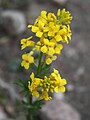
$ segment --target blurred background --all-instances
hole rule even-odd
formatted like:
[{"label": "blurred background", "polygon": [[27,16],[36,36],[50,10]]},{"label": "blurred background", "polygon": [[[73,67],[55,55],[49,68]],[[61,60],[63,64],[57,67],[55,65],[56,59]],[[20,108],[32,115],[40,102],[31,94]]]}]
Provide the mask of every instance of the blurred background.
[{"label": "blurred background", "polygon": [[[71,25],[72,33],[73,31],[72,39],[68,45],[64,45],[64,49],[63,49],[62,53],[55,62],[53,62],[52,68],[55,67],[62,73],[63,77],[67,79],[68,83],[66,87],[67,87],[67,90],[65,94],[54,94],[54,100],[47,104],[46,104],[45,108],[41,111],[46,113],[42,118],[42,120],[46,119],[45,117],[47,116],[47,120],[90,120],[90,65],[90,12],[90,0],[56,0],[0,0],[0,120],[9,120],[14,118],[19,115],[19,111],[17,107],[18,103],[16,99],[20,100],[21,98],[18,91],[18,87],[14,84],[17,80],[19,78],[24,79],[24,80],[29,78],[29,74],[20,67],[21,58],[20,41],[23,37],[27,37],[30,35],[32,35],[31,31],[27,29],[27,24],[32,24],[39,15],[41,11],[41,10],[45,10],[49,12],[53,12],[56,13],[58,8],[63,9],[61,8],[66,8],[66,10],[69,10],[73,17],[73,19]],[[57,118],[52,117],[51,112],[55,116],[56,114]],[[53,108],[52,110],[47,107],[49,107]],[[20,120],[22,118],[15,118]],[[22,120],[24,120],[23,117]],[[60,106],[59,104],[60,101]],[[58,110],[56,109],[59,108]],[[46,114],[49,113],[48,115]]]}]

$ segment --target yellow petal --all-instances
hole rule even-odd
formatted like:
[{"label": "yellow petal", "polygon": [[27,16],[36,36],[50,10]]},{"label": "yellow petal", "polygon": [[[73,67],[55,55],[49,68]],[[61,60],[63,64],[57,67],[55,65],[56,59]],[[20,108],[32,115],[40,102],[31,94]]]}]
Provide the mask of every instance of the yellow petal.
[{"label": "yellow petal", "polygon": [[60,9],[58,9],[57,14],[57,16],[60,16]]},{"label": "yellow petal", "polygon": [[59,88],[60,92],[65,92],[65,87],[63,86]]},{"label": "yellow petal", "polygon": [[50,31],[49,30],[49,27],[44,27],[43,31],[46,32]]},{"label": "yellow petal", "polygon": [[25,43],[24,45],[21,46],[21,50],[22,50],[27,47]]},{"label": "yellow petal", "polygon": [[49,58],[47,60],[46,58],[46,63],[47,65],[51,64],[52,60]]},{"label": "yellow petal", "polygon": [[27,60],[28,58],[27,54],[23,54],[22,57],[22,59]]},{"label": "yellow petal", "polygon": [[37,37],[42,37],[43,33],[43,32],[38,31],[36,34]]},{"label": "yellow petal", "polygon": [[34,63],[34,57],[30,56],[28,59],[29,63]]},{"label": "yellow petal", "polygon": [[34,80],[34,73],[32,71],[32,74],[30,76],[31,79]]},{"label": "yellow petal", "polygon": [[27,61],[24,66],[25,69],[29,69],[29,63]]},{"label": "yellow petal", "polygon": [[33,26],[29,24],[27,27],[30,28]]},{"label": "yellow petal", "polygon": [[48,53],[49,55],[53,55],[55,52],[54,48],[50,47]]},{"label": "yellow petal", "polygon": [[57,94],[59,90],[58,87],[55,87],[54,90]]},{"label": "yellow petal", "polygon": [[41,13],[41,16],[45,18],[46,18],[46,15],[47,13],[44,9]]},{"label": "yellow petal", "polygon": [[37,91],[33,91],[32,94],[34,96],[37,98],[39,97],[39,93]]},{"label": "yellow petal", "polygon": [[54,36],[56,34],[52,31],[49,31],[48,34],[48,36]]},{"label": "yellow petal", "polygon": [[44,53],[48,52],[47,51],[47,47],[46,46],[42,46],[44,47],[41,47],[41,51]]},{"label": "yellow petal", "polygon": [[57,42],[61,41],[62,39],[62,37],[60,35],[56,35],[55,38]]},{"label": "yellow petal", "polygon": [[38,27],[34,26],[32,26],[32,32],[36,32],[40,29]]},{"label": "yellow petal", "polygon": [[63,78],[61,84],[64,85],[68,84],[66,83],[68,82],[64,79]]}]

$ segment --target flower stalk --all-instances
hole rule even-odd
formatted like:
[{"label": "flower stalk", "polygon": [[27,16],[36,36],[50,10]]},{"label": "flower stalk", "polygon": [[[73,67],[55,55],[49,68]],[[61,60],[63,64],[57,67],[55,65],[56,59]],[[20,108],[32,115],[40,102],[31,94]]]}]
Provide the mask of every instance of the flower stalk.
[{"label": "flower stalk", "polygon": [[[29,94],[29,101],[27,96],[26,98],[26,101],[24,101],[24,106],[27,114],[26,115],[26,120],[33,120],[33,119],[37,114],[42,104],[42,100],[51,100],[52,98],[52,96],[48,93],[61,92],[65,92],[66,89],[65,86],[67,83],[66,79],[63,78],[60,74],[58,70],[54,68],[52,73],[51,74],[47,76],[47,66],[51,65],[52,62],[57,59],[57,56],[62,53],[61,52],[63,48],[63,43],[64,43],[68,44],[72,34],[70,27],[70,23],[72,19],[72,17],[70,13],[64,9],[62,10],[59,9],[56,16],[54,13],[47,13],[47,12],[43,10],[40,15],[36,20],[33,25],[28,25],[28,28],[31,28],[31,31],[36,34],[35,35],[36,38],[39,38],[39,40],[35,42],[32,39],[34,38],[31,36],[27,38],[23,38],[21,41],[21,50],[22,50],[28,47],[29,48],[31,49],[29,53],[25,53],[22,55],[22,59],[21,66],[25,68],[27,71],[32,65],[32,64],[37,68],[35,73],[34,70],[30,75],[30,81],[28,81],[28,85],[24,84],[23,83],[24,91],[25,93],[26,91],[28,96]],[[34,55],[36,51],[38,51],[40,52],[38,61],[36,58],[38,65],[38,67],[35,63],[35,60]],[[36,97],[36,100],[34,101],[33,102],[33,97]],[[44,73],[43,70],[43,66],[45,66],[44,69]],[[42,71],[44,74],[44,76],[42,76]],[[43,58],[44,55],[44,60]]]},{"label": "flower stalk", "polygon": [[42,64],[42,59],[43,53],[41,51],[40,53],[38,65],[36,76],[38,76],[41,70]]}]

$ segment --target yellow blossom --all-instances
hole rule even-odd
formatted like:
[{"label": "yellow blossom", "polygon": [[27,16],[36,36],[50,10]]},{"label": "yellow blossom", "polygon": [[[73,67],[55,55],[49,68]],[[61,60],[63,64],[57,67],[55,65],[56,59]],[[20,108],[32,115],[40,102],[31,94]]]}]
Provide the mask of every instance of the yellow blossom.
[{"label": "yellow blossom", "polygon": [[48,65],[52,63],[52,61],[57,59],[57,56],[49,55],[47,55],[46,58],[46,64]]},{"label": "yellow blossom", "polygon": [[29,80],[28,87],[33,96],[35,96],[37,99],[39,96],[39,94],[38,90],[40,85],[40,81],[43,79],[37,78],[34,77],[34,73],[32,71],[32,75],[31,73],[30,77],[32,81],[30,86],[30,82]]},{"label": "yellow blossom", "polygon": [[35,44],[35,42],[31,40],[32,36],[31,37],[22,39],[21,42],[21,46],[22,44],[21,49],[22,50],[27,47],[34,46]]},{"label": "yellow blossom", "polygon": [[65,26],[62,26],[62,28],[59,32],[59,33],[62,37],[62,42],[64,42],[68,43],[68,38],[71,39],[71,35],[72,35],[69,24],[68,26],[63,25]]},{"label": "yellow blossom", "polygon": [[61,21],[59,22],[66,24],[70,24],[70,22],[72,19],[72,17],[69,11],[67,11],[64,9],[62,10],[58,9],[57,15],[59,20]]},{"label": "yellow blossom", "polygon": [[[33,71],[30,76],[30,80],[28,83],[28,88],[32,95],[41,100],[51,100],[52,98],[50,94],[51,93],[60,91],[61,92],[65,92],[65,86],[67,83],[65,79],[61,77],[61,76],[58,70],[54,69],[54,70],[49,76],[45,76],[41,75],[45,72],[43,72],[47,65],[51,64],[53,60],[56,60],[57,58],[56,54],[61,54],[61,50],[63,49],[63,43],[68,43],[71,38],[72,33],[70,27],[70,22],[72,19],[72,17],[70,13],[64,9],[62,10],[59,9],[56,16],[54,13],[47,13],[45,10],[41,11],[40,15],[38,16],[33,25],[28,25],[28,28],[31,28],[31,31],[36,34],[34,35],[38,38],[36,42],[32,41],[32,36],[28,38],[25,38],[21,40],[21,48],[22,50],[27,47],[32,47],[32,51],[30,53],[26,53],[22,55],[22,59],[21,66],[22,66],[26,69],[29,69],[30,64],[32,64],[34,63],[34,59],[33,55],[34,53],[33,51],[39,51],[39,53],[41,53],[39,57],[38,68],[36,65],[37,71],[38,72],[34,75]],[[37,64],[37,59],[35,61]],[[45,61],[45,62],[43,61],[44,59]],[[37,76],[39,77],[36,77]]]},{"label": "yellow blossom", "polygon": [[48,77],[46,76],[45,75],[43,79],[37,78],[34,77],[34,73],[31,74],[30,77],[32,81],[30,85],[30,82],[28,82],[28,86],[29,90],[32,94],[34,96],[37,98],[46,100],[50,100],[53,98],[49,95],[50,91],[52,94],[55,90],[55,92],[61,91],[59,92],[65,92],[65,87],[64,87],[66,84],[66,80],[61,78],[60,74],[59,73],[55,68],[53,73],[50,73],[52,74]]},{"label": "yellow blossom", "polygon": [[30,64],[34,63],[34,57],[32,55],[34,54],[32,50],[31,52],[26,54],[26,53],[22,55],[22,59],[21,66],[25,68],[25,69],[29,69]]},{"label": "yellow blossom", "polygon": [[56,44],[54,48],[56,54],[60,54],[63,47],[63,45],[61,44]]},{"label": "yellow blossom", "polygon": [[54,91],[56,92],[60,91],[61,92],[65,92],[65,87],[63,86],[67,84],[67,83],[65,79],[62,79],[59,73],[55,68],[54,71],[50,76],[51,79],[55,79],[55,84]]},{"label": "yellow blossom", "polygon": [[49,96],[47,91],[43,91],[41,96],[40,99],[42,100],[43,99],[47,101],[47,100],[51,100],[53,98]]}]

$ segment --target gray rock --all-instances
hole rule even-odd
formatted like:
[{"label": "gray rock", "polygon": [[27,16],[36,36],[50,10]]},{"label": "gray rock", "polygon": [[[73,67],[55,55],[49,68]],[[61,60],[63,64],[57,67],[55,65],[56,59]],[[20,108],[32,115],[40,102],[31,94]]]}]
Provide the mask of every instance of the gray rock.
[{"label": "gray rock", "polygon": [[7,118],[7,117],[4,111],[3,110],[3,109],[0,105],[0,120],[6,120]]},{"label": "gray rock", "polygon": [[20,97],[15,90],[14,86],[11,84],[9,84],[2,79],[0,77],[0,88],[2,88],[8,91],[10,96],[12,100],[18,99],[18,100],[22,99]]},{"label": "gray rock", "polygon": [[28,0],[22,0],[22,3],[21,0],[0,0],[0,6],[3,10],[3,8],[6,9],[19,9],[17,8],[22,9],[26,9],[24,8],[28,7],[30,1]]},{"label": "gray rock", "polygon": [[53,97],[55,98],[53,99],[64,100],[65,100],[65,94],[60,92],[56,93],[54,93]]},{"label": "gray rock", "polygon": [[48,101],[46,104],[46,105],[43,106],[41,112],[41,119],[44,120],[82,120],[80,118],[80,114],[69,104],[59,100],[50,100],[52,101]]},{"label": "gray rock", "polygon": [[17,35],[25,31],[26,29],[26,22],[24,14],[18,11],[14,11],[13,9],[13,11],[9,10],[6,10],[1,12],[2,23],[2,27],[4,27],[9,34],[13,35]]},{"label": "gray rock", "polygon": [[69,0],[52,0],[55,2],[61,5],[67,4],[65,3]]}]

